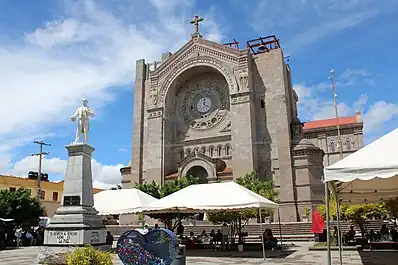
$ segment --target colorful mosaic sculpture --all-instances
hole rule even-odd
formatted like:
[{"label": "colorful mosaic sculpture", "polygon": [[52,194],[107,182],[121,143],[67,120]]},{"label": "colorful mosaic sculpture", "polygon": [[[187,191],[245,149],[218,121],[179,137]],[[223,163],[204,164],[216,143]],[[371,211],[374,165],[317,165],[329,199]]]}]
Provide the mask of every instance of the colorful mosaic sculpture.
[{"label": "colorful mosaic sculpture", "polygon": [[154,229],[143,235],[137,230],[132,230],[124,232],[118,239],[116,251],[120,259],[124,265],[169,265],[174,261],[176,254],[178,244],[175,234],[169,230],[163,229]]}]

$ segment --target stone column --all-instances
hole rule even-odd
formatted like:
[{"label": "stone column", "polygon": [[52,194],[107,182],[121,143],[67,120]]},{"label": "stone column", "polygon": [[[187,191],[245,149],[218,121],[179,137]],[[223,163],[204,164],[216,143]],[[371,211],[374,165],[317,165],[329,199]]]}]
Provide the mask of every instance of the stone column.
[{"label": "stone column", "polygon": [[142,178],[143,170],[143,160],[144,132],[145,106],[146,88],[145,84],[147,73],[147,67],[145,63],[145,60],[141,59],[136,62],[136,73],[134,91],[133,119],[132,147],[132,156],[131,171],[130,175],[125,175],[122,181],[124,188],[133,188],[135,183],[135,182],[140,183]]},{"label": "stone column", "polygon": [[153,181],[160,184],[163,183],[163,118],[163,107],[148,110],[147,121],[147,130],[146,128],[147,133],[146,138],[147,140],[144,147],[144,156],[145,158],[143,162],[143,178],[147,183],[151,183]]},{"label": "stone column", "polygon": [[231,95],[231,131],[233,155],[232,160],[234,179],[242,177],[247,173],[249,173],[255,170],[253,150],[253,137],[254,137],[252,113],[251,92],[240,93]]}]

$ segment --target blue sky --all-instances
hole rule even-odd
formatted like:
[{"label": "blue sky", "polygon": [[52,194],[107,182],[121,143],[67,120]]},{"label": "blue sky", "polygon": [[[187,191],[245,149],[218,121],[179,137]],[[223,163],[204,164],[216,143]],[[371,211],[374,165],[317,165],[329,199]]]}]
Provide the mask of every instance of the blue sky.
[{"label": "blue sky", "polygon": [[44,169],[54,180],[61,179],[66,165],[66,153],[64,147],[73,140],[76,125],[70,122],[69,118],[84,96],[98,115],[92,122],[90,142],[96,149],[93,163],[95,186],[106,187],[120,182],[119,168],[131,160],[131,142],[133,89],[135,60],[144,58],[149,62],[160,59],[162,52],[175,51],[189,39],[192,28],[189,22],[193,15],[199,14],[206,19],[200,28],[205,38],[222,43],[229,42],[235,38],[243,44],[247,40],[276,33],[284,49],[285,55],[289,55],[295,89],[299,95],[299,115],[302,121],[333,117],[332,96],[328,77],[331,67],[335,70],[340,115],[353,115],[357,109],[363,113],[365,124],[365,140],[369,142],[398,126],[397,59],[398,0],[373,1],[369,0],[303,0],[299,1],[277,0],[232,0],[228,1],[192,0],[106,0],[91,1],[45,0],[38,1],[22,0],[14,1],[0,0],[0,117],[3,124],[0,128],[0,173],[25,176],[29,170],[37,170],[38,159],[29,155],[38,151],[38,146],[31,143],[36,139],[48,142],[53,145],[45,150],[51,152],[44,162]]}]

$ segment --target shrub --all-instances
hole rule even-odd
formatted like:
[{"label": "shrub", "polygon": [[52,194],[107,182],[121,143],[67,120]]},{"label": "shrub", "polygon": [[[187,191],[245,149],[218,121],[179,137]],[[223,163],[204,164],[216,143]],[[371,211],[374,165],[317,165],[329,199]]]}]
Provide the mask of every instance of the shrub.
[{"label": "shrub", "polygon": [[82,247],[76,249],[72,252],[68,254],[67,255],[66,259],[67,265],[112,265],[113,263],[112,256],[110,252],[106,252],[96,249],[93,246],[89,245],[88,246]]}]

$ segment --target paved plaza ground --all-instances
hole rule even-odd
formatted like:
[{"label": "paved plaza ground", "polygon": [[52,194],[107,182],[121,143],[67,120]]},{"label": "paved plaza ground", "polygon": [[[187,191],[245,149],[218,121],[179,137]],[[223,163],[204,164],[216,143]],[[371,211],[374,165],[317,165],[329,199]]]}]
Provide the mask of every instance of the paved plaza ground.
[{"label": "paved plaza ground", "polygon": [[[212,265],[237,264],[242,265],[246,264],[251,265],[277,265],[275,264],[289,265],[298,264],[303,265],[326,264],[326,251],[308,251],[309,243],[304,243],[300,246],[292,247],[282,253],[276,252],[268,252],[266,260],[259,258],[218,257],[224,253],[210,252],[204,252],[192,253],[193,256],[187,256],[187,265]],[[397,264],[398,256],[398,252],[395,251],[371,252],[344,251],[343,264],[348,265],[393,265]],[[0,265],[35,265],[38,247],[24,247],[26,248],[9,249],[0,252]],[[338,252],[333,252],[333,265],[338,264]],[[122,264],[116,256],[114,263],[116,265]],[[247,253],[251,256],[258,256],[262,253]]]}]

